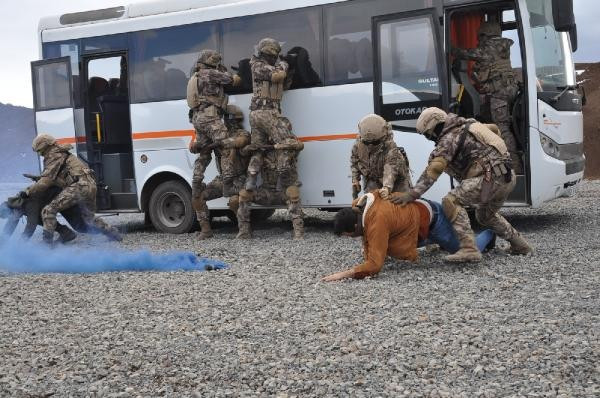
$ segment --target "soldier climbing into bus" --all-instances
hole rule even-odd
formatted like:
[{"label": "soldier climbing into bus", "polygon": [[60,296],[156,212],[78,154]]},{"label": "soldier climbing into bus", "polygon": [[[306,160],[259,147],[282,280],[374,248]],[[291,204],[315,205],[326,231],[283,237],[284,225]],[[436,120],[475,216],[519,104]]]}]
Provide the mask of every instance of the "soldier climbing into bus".
[{"label": "soldier climbing into bus", "polygon": [[225,124],[228,130],[228,137],[223,140],[214,143],[202,149],[202,151],[207,151],[218,149],[216,153],[216,165],[219,174],[207,185],[202,184],[201,193],[195,204],[196,214],[202,228],[199,239],[206,239],[213,236],[210,224],[209,210],[206,202],[212,200],[223,197],[229,198],[228,206],[233,213],[237,214],[239,203],[238,192],[244,188],[249,157],[242,154],[240,150],[250,142],[250,135],[243,127],[243,111],[235,105],[227,105],[225,116]]},{"label": "soldier climbing into bus", "polygon": [[511,39],[503,38],[500,23],[489,21],[481,24],[478,33],[479,43],[476,48],[470,49],[452,48],[451,53],[457,58],[475,61],[473,72],[473,77],[481,95],[484,106],[489,108],[490,121],[498,126],[511,157],[512,167],[516,174],[523,174],[523,162],[515,134],[511,127],[512,123],[512,107],[518,91],[518,87],[514,72],[511,65],[510,56],[510,47],[514,44]]},{"label": "soldier climbing into bus", "polygon": [[[212,236],[212,232],[202,196],[202,192],[207,186],[203,183],[205,171],[212,160],[212,152],[214,151],[217,159],[224,160],[219,143],[229,138],[229,132],[222,118],[227,106],[227,97],[224,91],[224,85],[238,85],[240,81],[239,76],[229,73],[221,63],[221,55],[215,50],[202,50],[197,61],[195,71],[189,81],[187,88],[187,99],[190,110],[189,117],[194,126],[196,132],[195,137],[190,144],[190,152],[198,155],[195,161],[192,183],[192,203],[201,227],[199,238],[204,239]],[[234,190],[232,177],[223,181],[223,191],[230,193]],[[229,170],[229,165],[219,164],[218,168]]]},{"label": "soldier climbing into bus", "polygon": [[43,157],[44,169],[38,180],[24,191],[20,192],[19,196],[24,199],[37,196],[54,186],[60,187],[60,191],[54,199],[42,209],[43,237],[44,242],[50,245],[54,244],[54,233],[58,227],[57,218],[58,213],[77,205],[85,224],[94,230],[102,233],[112,240],[123,240],[116,228],[110,226],[100,219],[95,217],[97,187],[93,171],[86,166],[78,157],[70,153],[71,145],[59,145],[53,136],[43,134],[38,136],[33,140],[32,149]]},{"label": "soldier climbing into bus", "polygon": [[[276,191],[284,193],[289,213],[292,220],[294,232],[294,238],[299,239],[303,237],[304,226],[303,221],[303,212],[300,206],[300,192],[296,169],[297,153],[303,149],[303,145],[292,132],[292,127],[290,121],[281,115],[281,102],[284,90],[288,88],[291,82],[291,76],[288,63],[280,57],[281,47],[278,41],[270,38],[264,38],[258,43],[257,54],[253,55],[250,62],[251,66],[253,86],[253,95],[250,108],[251,144],[246,150],[253,153],[248,169],[248,178],[245,189],[240,194],[240,202],[254,202],[254,193],[257,189],[257,177],[263,167],[264,159],[264,146],[272,145],[275,151],[277,174]],[[238,238],[250,238],[250,229],[249,219],[238,219],[240,231]]]},{"label": "soldier climbing into bus", "polygon": [[358,124],[359,135],[352,149],[351,158],[352,185],[353,195],[355,199],[363,189],[360,178],[364,179],[363,183],[365,192],[369,192],[378,189],[382,198],[387,198],[391,192],[407,192],[412,186],[406,153],[403,148],[397,147],[394,141],[391,125],[378,115],[371,114],[364,117]]},{"label": "soldier climbing into bus", "polygon": [[439,108],[431,107],[422,112],[417,121],[416,129],[418,133],[435,142],[436,146],[431,153],[427,167],[413,188],[408,192],[391,194],[390,199],[393,203],[404,205],[419,198],[432,186],[442,173],[446,172],[458,181],[459,185],[443,198],[442,205],[444,213],[455,229],[460,245],[460,250],[454,254],[447,256],[446,260],[452,262],[475,262],[481,260],[481,254],[475,243],[474,236],[465,207],[476,207],[475,215],[479,223],[490,228],[500,237],[509,241],[511,254],[527,254],[533,251],[531,246],[507,220],[497,213],[514,187],[516,178],[511,168],[510,156],[502,138],[485,125],[471,119],[465,119],[453,114],[448,114]]}]

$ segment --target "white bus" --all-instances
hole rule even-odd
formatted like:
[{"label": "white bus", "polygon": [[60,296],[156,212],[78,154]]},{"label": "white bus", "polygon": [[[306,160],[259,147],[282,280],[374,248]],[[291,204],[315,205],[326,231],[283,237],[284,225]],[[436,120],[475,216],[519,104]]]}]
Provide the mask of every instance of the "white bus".
[{"label": "white bus", "polygon": [[[521,82],[521,93],[513,108],[513,120],[526,167],[507,205],[536,206],[565,194],[582,180],[584,164],[582,114],[582,98],[578,93],[571,53],[577,41],[571,0],[285,0],[165,0],[43,18],[39,23],[40,61],[31,63],[37,134],[47,133],[75,146],[77,154],[95,169],[99,182],[98,211],[113,212],[145,212],[158,230],[176,233],[189,231],[194,223],[190,189],[194,156],[187,149],[194,130],[187,118],[186,84],[201,49],[216,49],[222,53],[225,67],[236,67],[244,81],[243,88],[230,92],[229,101],[247,111],[252,90],[247,62],[261,37],[274,37],[282,43],[283,51],[298,54],[294,83],[283,99],[283,114],[290,118],[295,133],[306,145],[298,160],[303,206],[330,209],[349,206],[352,199],[349,160],[359,121],[366,113],[379,113],[394,125],[394,140],[407,151],[414,179],[422,172],[433,144],[414,132],[415,121],[424,107],[437,106],[468,116],[480,116],[479,97],[468,76],[470,65],[451,63],[450,46],[473,47],[477,44],[477,29],[483,20],[501,21],[504,36],[514,39],[511,60]],[[427,196],[438,201],[454,184],[449,177],[439,179]],[[221,199],[208,203],[215,214],[226,211],[226,201]],[[206,176],[207,182],[215,175],[214,161]]]}]

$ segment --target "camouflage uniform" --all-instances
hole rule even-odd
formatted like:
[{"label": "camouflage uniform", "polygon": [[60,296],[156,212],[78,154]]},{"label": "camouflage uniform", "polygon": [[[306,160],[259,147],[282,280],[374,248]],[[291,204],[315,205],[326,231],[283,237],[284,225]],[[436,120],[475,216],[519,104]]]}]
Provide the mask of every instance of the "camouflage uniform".
[{"label": "camouflage uniform", "polygon": [[[238,218],[240,231],[239,238],[250,238],[249,209],[246,203],[242,203],[256,200],[260,195],[255,195],[257,177],[263,167],[264,157],[261,147],[268,145],[274,145],[275,166],[277,178],[275,198],[284,193],[294,229],[294,238],[301,238],[303,234],[303,213],[300,206],[300,196],[296,165],[298,152],[303,149],[303,145],[292,132],[292,127],[290,121],[281,115],[280,109],[283,92],[290,84],[289,66],[286,62],[278,58],[281,49],[275,40],[266,38],[260,41],[258,47],[258,56],[253,56],[250,61],[253,85],[253,95],[250,108],[251,144],[246,150],[253,153],[248,169],[248,178],[244,195],[240,194],[240,206],[242,210],[242,216]],[[264,193],[270,191],[263,189]]]},{"label": "camouflage uniform", "polygon": [[[197,217],[201,225],[210,225],[209,211],[206,202],[212,200],[223,197],[229,197],[229,208],[235,213],[237,213],[239,202],[238,192],[244,188],[248,163],[248,156],[242,154],[240,149],[247,145],[250,140],[250,135],[242,126],[243,115],[240,109],[229,104],[227,108],[227,117],[225,123],[228,130],[228,138],[221,142],[221,147],[217,157],[217,167],[219,175],[201,190],[200,196],[196,201],[196,211]],[[206,239],[212,235],[210,230],[203,227],[201,237]]]},{"label": "camouflage uniform", "polygon": [[[207,186],[203,183],[205,171],[212,159],[211,151],[214,150],[220,171],[224,169],[229,177],[233,172],[230,163],[222,164],[222,157],[218,146],[219,142],[228,138],[229,134],[222,118],[228,100],[223,89],[225,85],[235,84],[235,78],[220,65],[221,57],[215,50],[203,50],[200,54],[195,72],[188,83],[187,94],[187,99],[191,114],[191,120],[196,132],[195,141],[190,144],[190,152],[198,154],[195,161],[192,182],[192,202],[202,229],[204,237],[212,235],[206,213],[206,205],[201,198],[202,192]],[[233,188],[228,186],[228,191]],[[232,180],[228,179],[227,184]]]},{"label": "camouflage uniform", "polygon": [[498,126],[511,156],[513,170],[518,174],[523,174],[523,164],[514,133],[512,129],[512,106],[518,91],[515,75],[510,62],[510,48],[514,42],[510,39],[501,37],[501,27],[495,23],[484,23],[480,30],[478,47],[473,49],[463,49],[453,48],[453,55],[458,58],[475,61],[473,72],[473,77],[480,93],[482,98],[482,103],[489,107],[490,121]]},{"label": "camouflage uniform", "polygon": [[[80,159],[68,152],[73,148],[69,145],[64,146],[53,143],[39,151],[44,158],[44,169],[39,180],[25,190],[27,196],[35,196],[53,186],[61,187],[60,193],[47,205],[42,210],[42,216],[45,242],[49,243],[53,242],[53,235],[57,225],[56,213],[77,205],[81,211],[81,215],[86,224],[106,235],[111,239],[120,240],[120,236],[114,227],[111,227],[99,218],[95,218],[96,198],[97,187],[93,175],[93,171],[86,166]],[[36,140],[43,139],[44,135],[38,137],[33,141],[35,150]]]},{"label": "camouflage uniform", "polygon": [[472,119],[468,120],[435,108],[427,108],[417,122],[417,130],[434,140],[436,145],[430,156],[428,165],[412,190],[396,203],[405,203],[421,196],[429,189],[444,171],[461,183],[443,199],[442,205],[445,214],[457,232],[461,248],[458,253],[445,257],[450,261],[477,261],[482,257],[475,244],[473,233],[465,207],[472,206],[476,208],[476,218],[481,224],[490,228],[499,236],[511,242],[511,249],[518,254],[528,253],[532,250],[519,234],[498,212],[515,185],[515,176],[510,167],[510,158],[503,140],[486,126],[479,123]]},{"label": "camouflage uniform", "polygon": [[367,145],[358,138],[352,148],[351,161],[352,180],[360,183],[362,177],[364,177],[363,185],[366,192],[381,188],[384,186],[391,187],[391,192],[407,192],[411,187],[411,183],[406,156],[402,148],[398,148],[392,139],[390,139],[380,142],[376,145]]}]

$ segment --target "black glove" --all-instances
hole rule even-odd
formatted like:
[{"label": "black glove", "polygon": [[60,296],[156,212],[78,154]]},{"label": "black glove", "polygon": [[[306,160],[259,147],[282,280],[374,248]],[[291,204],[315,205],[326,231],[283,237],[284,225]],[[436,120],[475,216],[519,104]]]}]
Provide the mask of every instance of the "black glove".
[{"label": "black glove", "polygon": [[26,191],[21,191],[18,193],[18,197],[22,199],[27,199],[29,195],[28,195]]}]

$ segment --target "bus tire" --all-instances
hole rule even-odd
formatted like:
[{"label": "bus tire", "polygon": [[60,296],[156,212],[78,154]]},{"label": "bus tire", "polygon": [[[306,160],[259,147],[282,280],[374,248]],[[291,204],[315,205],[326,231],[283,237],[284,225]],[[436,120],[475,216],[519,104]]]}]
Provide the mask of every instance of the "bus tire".
[{"label": "bus tire", "polygon": [[191,192],[188,186],[180,181],[173,180],[164,182],[157,186],[150,197],[149,206],[149,212],[152,223],[157,230],[164,233],[179,234],[190,232],[194,226],[196,219],[192,204]]}]

